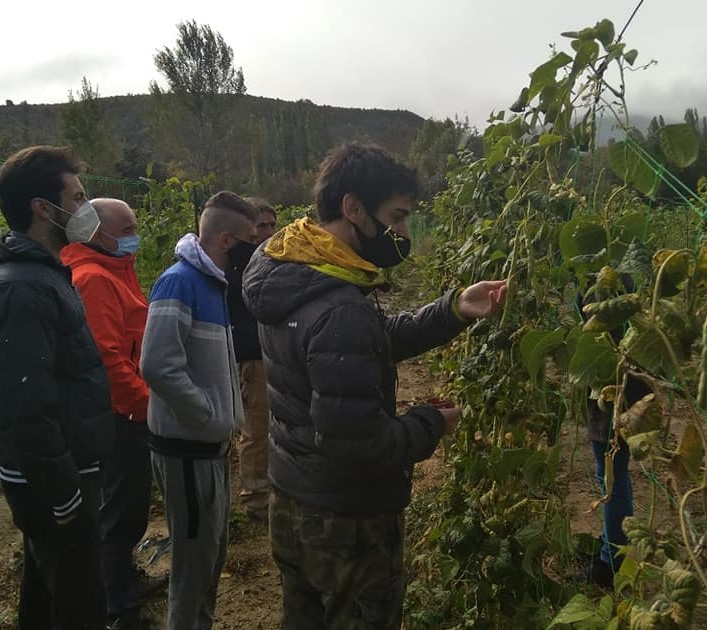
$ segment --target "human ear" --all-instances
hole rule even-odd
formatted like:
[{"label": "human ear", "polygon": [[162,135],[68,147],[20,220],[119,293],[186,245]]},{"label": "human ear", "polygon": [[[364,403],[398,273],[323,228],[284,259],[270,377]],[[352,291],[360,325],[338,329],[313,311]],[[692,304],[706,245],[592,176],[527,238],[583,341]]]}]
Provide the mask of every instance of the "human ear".
[{"label": "human ear", "polygon": [[366,211],[363,205],[357,197],[357,196],[352,193],[347,193],[342,200],[342,215],[350,222],[360,227],[364,223],[366,216]]},{"label": "human ear", "polygon": [[45,200],[40,197],[35,197],[30,200],[30,208],[32,215],[46,219],[51,218],[52,206]]}]

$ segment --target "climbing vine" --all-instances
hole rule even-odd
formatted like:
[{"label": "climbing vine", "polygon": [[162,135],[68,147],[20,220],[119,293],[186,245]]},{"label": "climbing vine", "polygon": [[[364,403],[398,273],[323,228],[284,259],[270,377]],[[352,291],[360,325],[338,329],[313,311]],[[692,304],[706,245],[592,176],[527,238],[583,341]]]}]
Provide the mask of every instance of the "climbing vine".
[{"label": "climbing vine", "polygon": [[[652,198],[671,164],[682,166],[696,159],[697,149],[687,125],[666,125],[660,130],[663,153],[670,163],[653,164],[645,157],[645,141],[630,125],[625,99],[625,71],[637,67],[638,51],[627,47],[608,19],[591,27],[565,33],[571,52],[554,49],[551,58],[536,68],[510,110],[493,113],[483,137],[483,158],[463,152],[449,158],[448,187],[432,204],[441,244],[429,260],[427,278],[430,288],[507,277],[509,289],[503,315],[496,321],[479,321],[451,346],[433,356],[434,364],[448,376],[448,393],[464,406],[463,424],[447,452],[451,474],[433,507],[435,518],[415,548],[412,567],[415,578],[409,590],[408,627],[541,628],[688,628],[707,585],[700,559],[706,528],[704,508],[688,509],[707,489],[701,473],[706,446],[701,397],[695,398],[695,379],[683,368],[691,360],[705,314],[707,249],[658,250],[651,225]],[[663,468],[674,481],[652,497],[652,516],[661,500],[677,507],[681,536],[658,530],[653,520],[626,519],[629,540],[613,594],[595,601],[567,578],[582,539],[572,535],[570,515],[556,477],[561,459],[560,432],[567,419],[584,417],[588,390],[602,405],[614,404],[613,430],[605,483],[610,492],[613,453],[620,436],[628,442],[633,459],[657,479]],[[596,171],[590,186],[577,186],[578,177],[595,167],[597,119],[613,116],[627,138],[608,147],[612,173]],[[669,445],[668,391],[685,399],[692,419],[676,447]],[[628,408],[623,402],[628,372],[647,380],[657,393]],[[624,337],[618,343],[609,332],[624,327]],[[582,314],[579,304],[592,300]]]}]

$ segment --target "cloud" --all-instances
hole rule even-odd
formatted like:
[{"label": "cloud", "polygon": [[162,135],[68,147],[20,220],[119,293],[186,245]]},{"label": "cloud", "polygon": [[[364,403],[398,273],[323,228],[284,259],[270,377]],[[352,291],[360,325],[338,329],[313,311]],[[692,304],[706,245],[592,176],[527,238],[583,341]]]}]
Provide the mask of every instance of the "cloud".
[{"label": "cloud", "polygon": [[96,83],[101,84],[94,78],[111,72],[120,64],[117,56],[80,53],[73,53],[22,68],[15,68],[6,72],[0,72],[0,98],[5,99],[24,100],[27,94],[33,95],[32,101],[37,102],[36,94],[50,95],[51,100],[55,101],[58,89],[65,90],[65,94],[71,89],[79,91],[82,77],[86,76],[96,88]]},{"label": "cloud", "polygon": [[662,114],[666,119],[675,120],[682,120],[686,109],[691,108],[696,108],[700,117],[707,116],[707,85],[681,80],[665,85],[654,85],[644,86],[639,89],[635,90],[629,101],[629,111],[651,116]]}]

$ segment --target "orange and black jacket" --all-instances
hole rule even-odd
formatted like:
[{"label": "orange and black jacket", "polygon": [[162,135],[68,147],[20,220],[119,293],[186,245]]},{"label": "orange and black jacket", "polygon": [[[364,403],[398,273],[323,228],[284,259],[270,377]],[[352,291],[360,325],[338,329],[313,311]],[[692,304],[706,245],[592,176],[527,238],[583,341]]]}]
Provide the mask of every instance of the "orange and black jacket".
[{"label": "orange and black jacket", "polygon": [[62,261],[71,268],[73,281],[84,303],[89,326],[99,349],[109,379],[113,412],[133,421],[146,422],[149,391],[147,385],[141,376],[139,368],[141,347],[147,316],[147,302],[142,292],[135,272],[133,256],[116,257],[105,254],[83,244],[73,243],[64,248],[61,253]]}]

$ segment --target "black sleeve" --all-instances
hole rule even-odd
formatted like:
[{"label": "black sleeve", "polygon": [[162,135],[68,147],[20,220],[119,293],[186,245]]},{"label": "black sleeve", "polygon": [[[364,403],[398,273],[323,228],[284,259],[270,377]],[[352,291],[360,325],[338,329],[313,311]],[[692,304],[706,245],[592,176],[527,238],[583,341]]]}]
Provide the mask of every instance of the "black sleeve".
[{"label": "black sleeve", "polygon": [[452,290],[437,300],[412,312],[406,312],[386,318],[386,330],[391,340],[394,360],[398,362],[416,356],[450,341],[466,328],[472,322],[463,322],[456,316],[452,307],[452,300],[456,299],[458,291]]},{"label": "black sleeve", "polygon": [[2,406],[0,410],[0,435],[14,463],[43,502],[52,509],[56,518],[64,518],[71,515],[81,504],[80,481],[77,465],[68,449],[59,418],[59,387],[55,373],[57,309],[50,296],[31,287],[7,283],[0,286],[0,390],[2,394]]},{"label": "black sleeve", "polygon": [[368,305],[348,305],[331,310],[317,323],[307,345],[307,369],[312,389],[310,413],[316,431],[315,446],[329,459],[337,462],[343,474],[372,479],[395,470],[402,470],[430,456],[434,450],[443,432],[443,419],[439,411],[431,407],[417,407],[400,416],[392,416],[385,411],[382,387],[381,346],[385,339],[376,315]]}]

